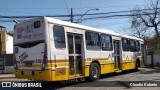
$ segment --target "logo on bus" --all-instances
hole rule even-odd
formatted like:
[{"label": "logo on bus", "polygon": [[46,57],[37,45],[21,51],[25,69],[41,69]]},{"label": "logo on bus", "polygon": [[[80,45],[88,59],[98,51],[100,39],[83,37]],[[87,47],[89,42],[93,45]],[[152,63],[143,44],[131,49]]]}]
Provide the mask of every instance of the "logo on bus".
[{"label": "logo on bus", "polygon": [[28,54],[26,52],[22,53],[19,57],[20,61],[22,61],[28,57]]}]

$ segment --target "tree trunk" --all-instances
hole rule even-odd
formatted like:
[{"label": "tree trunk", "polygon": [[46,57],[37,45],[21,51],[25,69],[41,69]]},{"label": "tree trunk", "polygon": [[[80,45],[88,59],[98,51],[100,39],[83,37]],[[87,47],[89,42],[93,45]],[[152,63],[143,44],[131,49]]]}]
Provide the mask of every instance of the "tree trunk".
[{"label": "tree trunk", "polygon": [[159,37],[159,34],[157,25],[155,25],[155,28],[156,36]]}]

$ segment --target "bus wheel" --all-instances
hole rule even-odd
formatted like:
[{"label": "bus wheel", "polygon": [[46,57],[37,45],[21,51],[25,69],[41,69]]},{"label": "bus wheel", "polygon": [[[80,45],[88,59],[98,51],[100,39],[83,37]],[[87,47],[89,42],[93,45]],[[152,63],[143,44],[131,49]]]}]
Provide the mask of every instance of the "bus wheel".
[{"label": "bus wheel", "polygon": [[90,67],[89,80],[91,81],[95,81],[99,79],[100,75],[100,68],[98,64],[96,63],[92,63]]},{"label": "bus wheel", "polygon": [[136,62],[134,71],[138,71],[138,68],[139,64],[137,60]]}]

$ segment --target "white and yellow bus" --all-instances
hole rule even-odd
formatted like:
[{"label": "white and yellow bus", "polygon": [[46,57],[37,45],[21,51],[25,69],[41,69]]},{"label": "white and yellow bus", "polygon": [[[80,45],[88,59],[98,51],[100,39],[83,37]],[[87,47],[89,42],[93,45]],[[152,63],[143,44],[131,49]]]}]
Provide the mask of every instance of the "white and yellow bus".
[{"label": "white and yellow bus", "polygon": [[134,69],[138,69],[138,66],[142,66],[142,57],[141,46],[144,42],[143,40],[138,38],[119,34],[112,31],[94,28],[86,26],[68,22],[55,19],[47,17],[39,17],[33,19],[22,22],[16,24],[14,28],[14,55],[15,77],[20,78],[38,80],[53,81],[57,81],[68,80],[77,78],[88,77],[92,81],[99,79],[100,75],[113,72],[120,72],[126,70]]}]

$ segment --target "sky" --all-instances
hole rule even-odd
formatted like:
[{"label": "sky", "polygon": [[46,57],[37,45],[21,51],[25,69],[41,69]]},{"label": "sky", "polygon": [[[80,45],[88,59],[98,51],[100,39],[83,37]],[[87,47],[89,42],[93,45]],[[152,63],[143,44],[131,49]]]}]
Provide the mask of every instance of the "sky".
[{"label": "sky", "polygon": [[[82,14],[82,15],[87,12],[87,14],[98,13],[118,12],[121,11],[127,11],[131,10],[137,6],[141,7],[143,8],[149,0],[0,0],[1,3],[0,8],[0,16],[38,16],[57,15],[70,15],[71,9],[72,7],[73,9],[73,15],[76,14]],[[112,18],[94,19],[89,20],[85,20],[78,24],[80,24],[85,25],[93,27],[98,28],[108,29],[119,33],[126,33],[120,28],[129,26],[129,18],[123,17],[116,17]],[[4,26],[8,28],[8,30],[12,31],[15,23],[11,22],[1,22],[1,20],[14,20],[12,19],[5,19],[0,17],[0,25]],[[92,16],[84,15],[82,18],[82,19],[95,17],[97,16]],[[63,18],[61,17],[56,19],[66,20],[70,20],[70,18]],[[74,21],[76,21],[81,17],[74,17]],[[100,10],[91,10],[89,9],[94,9],[97,8]],[[126,13],[120,13],[123,14],[128,14]]]}]

